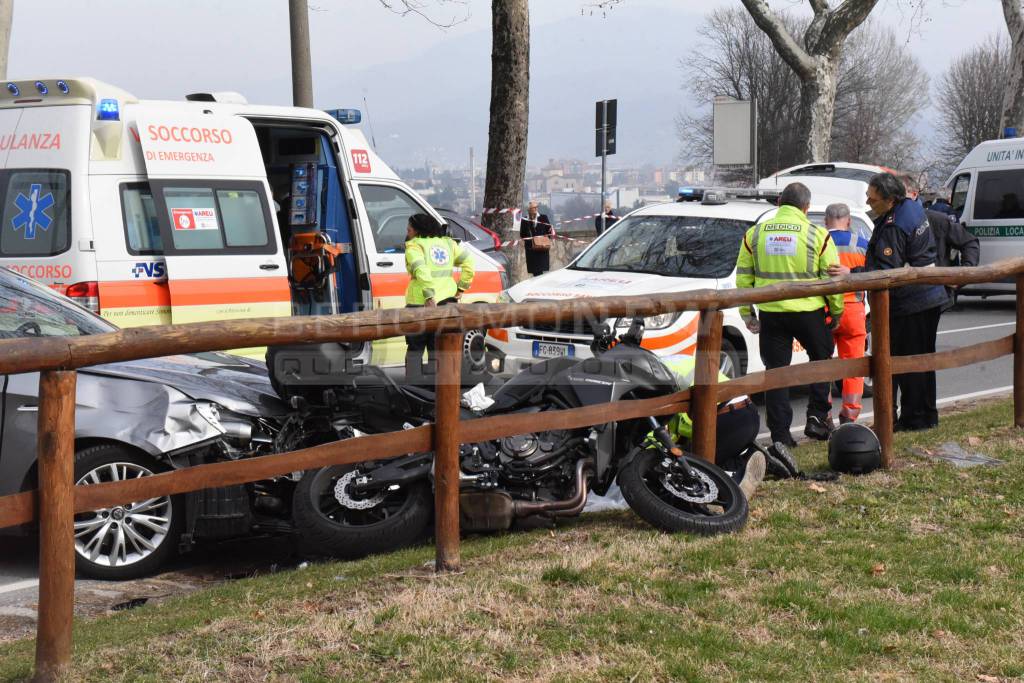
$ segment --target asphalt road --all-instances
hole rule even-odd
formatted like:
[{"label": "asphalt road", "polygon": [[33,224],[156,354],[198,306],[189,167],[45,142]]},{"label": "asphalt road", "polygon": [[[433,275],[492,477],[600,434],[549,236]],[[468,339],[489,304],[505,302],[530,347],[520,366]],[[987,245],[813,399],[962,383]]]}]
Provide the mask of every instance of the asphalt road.
[{"label": "asphalt road", "polygon": [[[1000,338],[1013,333],[1015,322],[1015,306],[1013,297],[1000,296],[983,299],[976,297],[963,297],[955,310],[945,312],[940,320],[937,342],[937,352]],[[1009,392],[1012,388],[1012,356],[1006,356],[996,360],[937,372],[937,392],[939,407],[956,401]],[[806,392],[792,391],[791,400],[793,407],[793,432],[795,439],[803,438],[807,400]],[[873,401],[868,398],[863,400],[861,420],[870,424],[873,414]],[[833,403],[832,418],[837,422],[841,401],[836,397]],[[762,427],[762,438],[766,439],[768,435],[764,419],[764,407],[761,405]]]},{"label": "asphalt road", "polygon": [[[280,540],[246,539],[226,544],[208,546],[177,560],[167,573],[146,580],[118,583],[81,580],[77,584],[76,612],[80,614],[100,613],[135,598],[158,599],[169,594],[178,594],[194,590],[207,583],[259,571],[273,571],[276,567],[293,566],[297,561],[286,544]],[[38,549],[34,541],[0,537],[0,641],[31,634],[34,627],[37,596],[37,565]],[[1012,334],[1015,316],[1013,297],[994,297],[986,300],[966,298],[958,309],[944,313],[940,323],[938,350],[945,350]],[[1009,392],[1012,384],[1012,357],[1004,357],[995,361],[940,372],[938,376],[938,393],[941,405],[961,400]],[[801,439],[807,395],[794,392],[794,434]],[[871,400],[865,399],[862,416],[870,423],[873,408]],[[840,406],[838,399],[834,407],[834,416]]]}]

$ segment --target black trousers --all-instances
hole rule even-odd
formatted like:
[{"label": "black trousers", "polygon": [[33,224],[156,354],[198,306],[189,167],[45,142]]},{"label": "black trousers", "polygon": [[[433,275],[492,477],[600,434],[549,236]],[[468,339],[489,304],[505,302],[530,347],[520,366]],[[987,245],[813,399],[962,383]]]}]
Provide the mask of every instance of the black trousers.
[{"label": "black trousers", "polygon": [[[760,333],[760,352],[762,361],[768,370],[791,365],[794,339],[803,346],[811,360],[822,360],[831,358],[834,347],[834,339],[825,322],[825,312],[823,308],[815,311],[803,312],[759,312],[761,326]],[[773,441],[785,441],[789,438],[793,415],[787,388],[766,391],[766,419]],[[810,385],[807,415],[826,419],[830,411],[830,383],[824,382]]]},{"label": "black trousers", "polygon": [[[405,335],[405,339],[407,347],[405,359],[405,374],[407,383],[422,386],[433,387],[436,380],[436,335],[432,333],[421,333],[423,334]],[[457,302],[456,298],[448,298],[438,303],[439,306]],[[408,303],[407,308],[421,308],[422,306]],[[427,354],[427,361],[424,366],[423,360],[424,350]]]},{"label": "black trousers", "polygon": [[757,407],[751,404],[743,408],[718,415],[716,426],[716,464],[728,471],[741,471],[745,464],[739,457],[755,439],[760,429],[761,420]]},{"label": "black trousers", "polygon": [[[893,405],[895,410],[899,399],[898,423],[910,429],[928,428],[939,424],[936,403],[936,374],[932,371],[897,375],[893,379]],[[890,340],[891,356],[902,356],[935,352],[936,346],[937,329],[942,307],[935,307],[918,313],[890,317]]]}]

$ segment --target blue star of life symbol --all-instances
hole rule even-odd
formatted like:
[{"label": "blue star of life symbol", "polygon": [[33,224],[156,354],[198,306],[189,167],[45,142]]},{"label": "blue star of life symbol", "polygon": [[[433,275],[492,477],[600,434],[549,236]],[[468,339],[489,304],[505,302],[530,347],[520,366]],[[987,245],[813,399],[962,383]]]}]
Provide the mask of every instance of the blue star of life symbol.
[{"label": "blue star of life symbol", "polygon": [[442,266],[448,264],[448,251],[444,248],[435,246],[431,248],[431,252],[430,253],[432,261],[437,265]]},{"label": "blue star of life symbol", "polygon": [[30,187],[29,197],[19,191],[14,203],[20,212],[12,220],[12,227],[15,231],[24,228],[23,239],[30,240],[35,239],[37,228],[44,231],[49,229],[53,218],[45,212],[54,205],[54,199],[51,191],[41,196],[42,185],[34,182]]}]

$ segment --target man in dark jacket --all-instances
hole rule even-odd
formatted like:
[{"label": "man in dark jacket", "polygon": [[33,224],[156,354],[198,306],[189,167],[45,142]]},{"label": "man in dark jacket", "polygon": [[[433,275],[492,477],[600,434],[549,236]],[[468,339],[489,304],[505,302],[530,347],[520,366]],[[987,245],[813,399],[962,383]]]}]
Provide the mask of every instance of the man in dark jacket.
[{"label": "man in dark jacket", "polygon": [[548,271],[550,267],[549,244],[547,248],[535,243],[533,237],[544,236],[551,240],[554,236],[554,230],[550,220],[547,215],[539,214],[537,202],[529,202],[527,216],[521,219],[520,226],[520,235],[524,242],[527,271],[533,276],[538,276]]},{"label": "man in dark jacket", "polygon": [[[936,248],[936,265],[941,267],[950,266],[978,266],[980,257],[980,246],[979,239],[968,231],[957,221],[951,218],[952,211],[948,204],[944,205],[949,211],[941,210],[938,198],[931,209],[926,209],[925,213],[933,232]],[[919,188],[915,179],[908,175],[903,175],[898,178],[904,185],[908,199],[919,200]],[[955,249],[957,255],[952,254]]]},{"label": "man in dark jacket", "polygon": [[[869,182],[867,201],[876,216],[874,231],[868,245],[865,270],[870,271],[900,268],[906,265],[915,267],[932,266],[936,260],[935,240],[923,207],[916,200],[908,198],[903,184],[891,173],[874,175]],[[909,285],[890,290],[890,344],[893,357],[935,352],[937,329],[941,310],[948,300],[946,289],[939,285]],[[899,410],[896,431],[926,429],[938,425],[935,375],[934,371],[894,376],[894,408],[899,393]]]}]

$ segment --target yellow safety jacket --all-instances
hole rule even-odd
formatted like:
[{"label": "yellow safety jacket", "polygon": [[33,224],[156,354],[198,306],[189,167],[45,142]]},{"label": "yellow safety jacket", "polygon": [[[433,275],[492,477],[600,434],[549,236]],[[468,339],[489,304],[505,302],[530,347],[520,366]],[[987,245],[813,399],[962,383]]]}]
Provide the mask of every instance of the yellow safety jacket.
[{"label": "yellow safety jacket", "polygon": [[[675,377],[677,386],[680,391],[688,389],[693,385],[695,373],[695,355],[674,355],[661,358],[661,362],[672,372]],[[692,421],[687,413],[679,413],[672,417],[666,427],[673,438],[676,442],[692,438]],[[720,383],[729,381],[729,377],[720,371],[717,378]],[[653,434],[649,434],[648,439],[654,439]]]},{"label": "yellow safety jacket", "polygon": [[[406,268],[411,278],[406,293],[406,304],[423,305],[428,298],[438,302],[455,296],[458,291],[464,291],[470,288],[474,275],[473,259],[469,252],[449,237],[416,237],[406,242],[405,257]],[[458,266],[462,273],[457,285],[453,278],[453,269]]]},{"label": "yellow safety jacket", "polygon": [[[756,225],[748,230],[740,247],[736,270],[736,287],[741,288],[761,287],[782,282],[813,281],[828,278],[827,267],[840,262],[837,251],[827,229],[812,224],[801,210],[793,206],[783,205],[774,217]],[[843,294],[816,296],[758,304],[761,310],[772,312],[801,312],[818,310],[827,304],[831,313],[837,314],[843,311]],[[748,318],[754,315],[750,306],[744,306],[739,308],[741,316]]]}]

